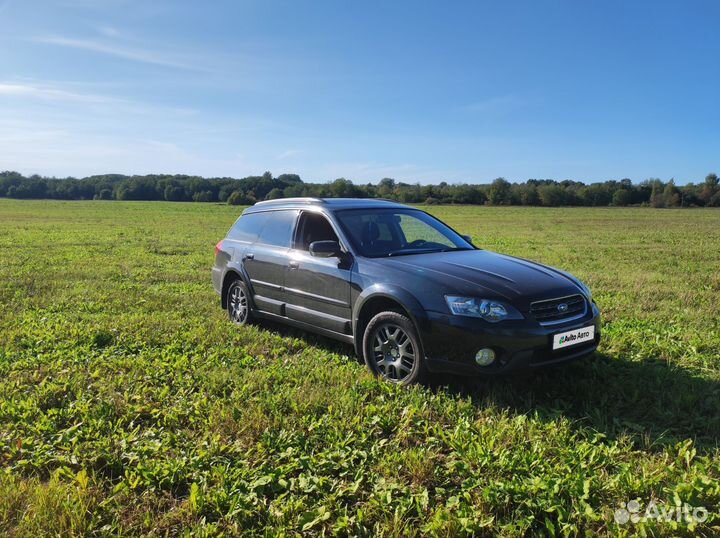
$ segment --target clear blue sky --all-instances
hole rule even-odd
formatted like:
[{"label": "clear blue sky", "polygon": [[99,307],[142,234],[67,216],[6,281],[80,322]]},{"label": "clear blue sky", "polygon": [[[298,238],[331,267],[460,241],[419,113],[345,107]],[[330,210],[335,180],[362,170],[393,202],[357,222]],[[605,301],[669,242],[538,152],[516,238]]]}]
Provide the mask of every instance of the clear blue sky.
[{"label": "clear blue sky", "polygon": [[103,173],[185,173],[205,176],[297,172],[307,181],[324,181],[343,176],[358,182],[376,181],[386,176],[411,182],[488,182],[499,175],[518,182],[531,178],[577,179],[588,182],[629,177],[637,182],[650,177],[675,178],[678,183],[701,181],[708,172],[720,170],[720,3],[716,1],[531,1],[485,2],[263,1],[0,0],[0,168],[58,176]]}]

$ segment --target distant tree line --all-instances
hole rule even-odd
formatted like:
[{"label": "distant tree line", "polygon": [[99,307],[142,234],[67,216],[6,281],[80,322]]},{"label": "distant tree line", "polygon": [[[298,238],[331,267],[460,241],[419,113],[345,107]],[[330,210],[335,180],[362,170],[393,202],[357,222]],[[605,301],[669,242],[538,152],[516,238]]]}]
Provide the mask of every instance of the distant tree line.
[{"label": "distant tree line", "polygon": [[653,178],[634,184],[630,179],[614,180],[589,184],[571,180],[530,179],[522,183],[512,183],[500,177],[489,184],[450,184],[443,182],[433,185],[412,184],[385,178],[374,184],[357,185],[343,177],[327,183],[306,183],[296,174],[284,174],[274,177],[270,172],[240,179],[226,177],[215,178],[181,175],[155,175],[129,176],[114,174],[92,176],[84,178],[51,178],[35,175],[26,177],[16,172],[0,172],[0,197],[23,199],[100,200],[146,200],[219,202],[237,205],[248,205],[260,200],[300,196],[329,197],[386,198],[406,203],[553,206],[618,206],[641,205],[656,207],[694,207],[701,206],[720,207],[720,189],[717,175],[713,173],[707,175],[703,182],[677,186],[672,179],[666,182]]}]

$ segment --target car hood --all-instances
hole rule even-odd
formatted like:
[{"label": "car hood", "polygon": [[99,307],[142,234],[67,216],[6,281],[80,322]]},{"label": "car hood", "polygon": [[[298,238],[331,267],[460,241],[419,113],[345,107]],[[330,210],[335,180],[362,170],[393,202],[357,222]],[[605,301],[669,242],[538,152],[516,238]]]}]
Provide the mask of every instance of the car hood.
[{"label": "car hood", "polygon": [[385,267],[407,273],[420,281],[430,281],[442,287],[445,293],[459,293],[488,298],[504,299],[521,308],[525,308],[533,301],[581,293],[582,291],[569,275],[556,269],[534,262],[485,250],[429,253],[378,259]]}]

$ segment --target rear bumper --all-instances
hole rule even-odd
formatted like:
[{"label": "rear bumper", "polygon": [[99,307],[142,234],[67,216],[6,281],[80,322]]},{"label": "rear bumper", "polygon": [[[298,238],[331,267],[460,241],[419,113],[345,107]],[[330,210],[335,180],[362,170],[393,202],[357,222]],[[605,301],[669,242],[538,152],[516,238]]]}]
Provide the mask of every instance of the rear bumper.
[{"label": "rear bumper", "polygon": [[212,266],[211,276],[212,284],[215,291],[219,296],[222,292],[222,288],[223,272],[221,268],[216,266]]},{"label": "rear bumper", "polygon": [[[427,368],[432,372],[443,372],[467,375],[496,375],[534,369],[584,358],[594,353],[600,341],[601,333],[601,320],[599,311],[594,303],[585,316],[569,323],[543,326],[532,320],[509,321],[493,324],[476,319],[428,311],[428,323],[420,330],[425,351]],[[552,350],[552,338],[554,334],[590,326],[595,326],[595,337],[592,341],[557,350]],[[486,347],[494,349],[497,358],[493,364],[483,367],[477,365],[473,359],[478,350]]]}]

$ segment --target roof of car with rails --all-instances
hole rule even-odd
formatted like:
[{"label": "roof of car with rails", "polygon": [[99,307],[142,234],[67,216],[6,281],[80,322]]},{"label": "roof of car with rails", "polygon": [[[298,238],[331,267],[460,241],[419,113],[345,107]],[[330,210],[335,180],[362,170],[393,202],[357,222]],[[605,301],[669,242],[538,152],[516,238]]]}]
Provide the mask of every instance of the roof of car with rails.
[{"label": "roof of car with rails", "polygon": [[381,208],[408,208],[405,205],[389,200],[373,198],[323,198],[301,197],[299,198],[286,198],[276,199],[258,202],[252,206],[246,209],[244,213],[251,213],[268,210],[285,209],[296,209],[312,207],[321,207],[331,211],[346,209]]}]

